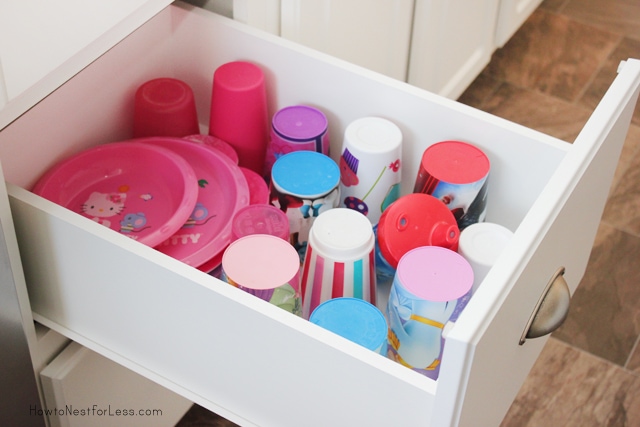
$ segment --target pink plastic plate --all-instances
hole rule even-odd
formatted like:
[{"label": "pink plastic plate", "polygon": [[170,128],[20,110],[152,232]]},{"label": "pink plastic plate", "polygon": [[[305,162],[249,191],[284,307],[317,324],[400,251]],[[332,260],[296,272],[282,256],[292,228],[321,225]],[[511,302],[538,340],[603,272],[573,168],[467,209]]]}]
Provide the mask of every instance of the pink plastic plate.
[{"label": "pink plastic plate", "polygon": [[46,172],[35,185],[33,192],[49,200],[95,221],[109,228],[149,246],[156,246],[180,229],[193,210],[198,194],[198,186],[195,172],[188,162],[172,151],[158,146],[145,145],[127,141],[105,144],[83,151],[57,164]]},{"label": "pink plastic plate", "polygon": [[243,174],[237,165],[222,153],[191,141],[179,138],[152,137],[137,139],[143,145],[152,145],[170,149],[184,158],[193,168],[196,174],[199,186],[197,201],[190,217],[180,229],[156,247],[156,249],[197,268],[223,250],[231,241],[231,225],[233,217],[239,209],[249,204],[249,189]]}]

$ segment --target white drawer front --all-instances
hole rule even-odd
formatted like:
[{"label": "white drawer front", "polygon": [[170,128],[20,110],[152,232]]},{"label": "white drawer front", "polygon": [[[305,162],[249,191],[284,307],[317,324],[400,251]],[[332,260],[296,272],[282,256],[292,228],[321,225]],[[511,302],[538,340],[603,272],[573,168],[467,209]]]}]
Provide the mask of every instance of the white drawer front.
[{"label": "white drawer front", "polygon": [[[497,424],[541,348],[544,339],[518,346],[518,339],[540,294],[558,263],[567,267],[567,280],[575,287],[582,274],[639,85],[640,68],[636,62],[628,64],[582,136],[573,146],[377,74],[318,53],[204,11],[178,4],[162,12],[0,133],[0,153],[9,191],[35,319],[88,347],[242,425],[479,425],[472,417],[482,414],[488,425]],[[333,156],[338,156],[345,126],[361,116],[374,115],[395,121],[404,133],[404,194],[411,190],[422,150],[445,138],[472,141],[486,152],[492,163],[487,220],[502,224],[516,232],[510,251],[499,260],[452,330],[437,383],[240,291],[152,249],[139,244],[26,191],[42,172],[58,160],[88,146],[131,137],[132,96],[139,83],[162,74],[183,79],[195,89],[201,123],[206,126],[212,73],[218,65],[237,59],[254,61],[266,70],[271,113],[284,106],[305,103],[321,108],[329,117]]]}]

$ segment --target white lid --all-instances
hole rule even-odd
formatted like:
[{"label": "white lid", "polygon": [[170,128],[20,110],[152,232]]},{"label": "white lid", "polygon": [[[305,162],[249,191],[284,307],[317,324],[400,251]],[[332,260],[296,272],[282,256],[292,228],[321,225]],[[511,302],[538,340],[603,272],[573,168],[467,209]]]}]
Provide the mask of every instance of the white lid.
[{"label": "white lid", "polygon": [[321,213],[314,221],[310,231],[309,240],[309,245],[325,258],[337,261],[345,261],[363,258],[368,255],[373,248],[375,240],[371,223],[362,213],[346,208],[334,208]]},{"label": "white lid", "polygon": [[377,117],[363,117],[352,122],[348,125],[345,131],[345,141],[350,148],[356,148],[363,153],[384,153],[398,149],[402,142],[402,134],[398,126],[389,120]]},{"label": "white lid", "polygon": [[473,264],[479,264],[487,266],[492,266],[505,247],[512,238],[513,234],[510,230],[503,226],[495,223],[483,222],[479,222],[471,225],[463,229],[460,235],[458,252]]}]

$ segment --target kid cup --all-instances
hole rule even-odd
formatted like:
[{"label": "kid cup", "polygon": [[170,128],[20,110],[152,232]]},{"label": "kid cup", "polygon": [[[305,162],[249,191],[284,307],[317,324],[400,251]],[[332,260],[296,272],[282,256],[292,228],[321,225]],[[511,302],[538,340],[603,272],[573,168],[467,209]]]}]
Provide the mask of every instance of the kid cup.
[{"label": "kid cup", "polygon": [[274,164],[271,172],[270,193],[270,203],[284,211],[289,219],[291,238],[291,243],[300,253],[303,258],[310,229],[316,218],[323,212],[338,206],[339,198],[339,186],[340,172],[337,164],[329,157],[321,153],[310,151],[296,151],[281,156]]},{"label": "kid cup", "polygon": [[272,166],[279,157],[290,152],[303,150],[316,152],[329,155],[329,146],[328,121],[324,113],[313,107],[302,105],[297,105],[282,108],[273,116],[270,140],[267,149],[265,169],[265,176],[269,176]]},{"label": "kid cup", "polygon": [[504,249],[512,239],[513,234],[510,230],[503,226],[495,223],[485,222],[473,224],[464,229],[460,235],[458,251],[470,264],[474,272],[474,281],[472,293],[475,293],[481,283]]},{"label": "kid cup", "polygon": [[486,206],[487,187],[490,165],[488,157],[478,148],[470,144],[459,141],[443,141],[430,146],[424,152],[420,164],[413,192],[432,195],[442,201],[452,211],[461,231],[470,224],[484,221]]},{"label": "kid cup", "polygon": [[387,345],[386,347],[387,324],[383,314],[377,307],[361,299],[343,297],[326,301],[317,307],[311,315],[309,321],[379,354],[386,355]]},{"label": "kid cup", "polygon": [[385,119],[376,117],[366,117],[353,121],[345,130],[343,149],[340,159],[341,186],[341,207],[345,207],[359,211],[368,218],[373,225],[377,224],[382,212],[399,197],[401,177],[401,153],[402,135],[400,129],[393,123]]},{"label": "kid cup", "polygon": [[228,142],[236,150],[239,160],[239,166],[246,167],[261,175],[263,170],[268,140],[268,124],[267,97],[263,72],[257,65],[242,61],[234,61],[223,64],[214,71],[213,81],[209,130],[209,134]]},{"label": "kid cup", "polygon": [[391,288],[388,305],[389,332],[388,337],[390,358],[432,379],[437,379],[444,345],[443,331],[448,322],[454,322],[468,302],[473,281],[473,272],[468,262],[457,253],[449,249],[435,246],[424,246],[409,251],[401,259]]},{"label": "kid cup", "polygon": [[374,244],[375,240],[372,227],[367,218],[359,212],[345,208],[334,208],[319,215],[311,228],[307,249],[304,260],[302,273],[303,317],[307,318],[313,310],[323,302],[336,297],[355,297],[375,304],[376,292],[376,282],[374,252]]},{"label": "kid cup", "polygon": [[199,127],[193,91],[185,82],[172,78],[157,78],[144,83],[136,90],[134,105],[134,126],[133,133],[134,137],[164,136],[181,137],[198,133]]},{"label": "kid cup", "polygon": [[225,251],[222,260],[223,279],[232,285],[296,315],[300,315],[299,270],[300,266],[297,251],[286,241],[273,235],[253,234],[241,238],[231,243]]}]

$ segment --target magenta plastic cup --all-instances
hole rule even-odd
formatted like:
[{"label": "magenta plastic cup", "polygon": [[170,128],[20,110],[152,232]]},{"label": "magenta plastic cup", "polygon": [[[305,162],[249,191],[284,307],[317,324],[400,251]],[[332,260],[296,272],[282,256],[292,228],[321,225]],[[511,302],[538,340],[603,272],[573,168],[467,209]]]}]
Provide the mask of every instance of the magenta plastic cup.
[{"label": "magenta plastic cup", "polygon": [[214,71],[209,128],[209,134],[228,142],[237,152],[239,159],[239,166],[248,168],[259,174],[263,173],[269,128],[267,108],[267,98],[264,75],[260,67],[252,63],[241,61],[234,61],[222,65]]},{"label": "magenta plastic cup", "polygon": [[200,132],[193,92],[185,82],[177,79],[164,77],[147,81],[138,88],[135,94],[134,113],[134,124],[133,133],[134,137],[163,136],[182,137]]}]

